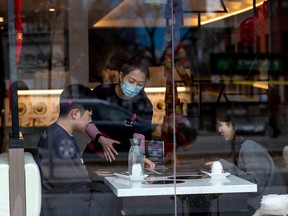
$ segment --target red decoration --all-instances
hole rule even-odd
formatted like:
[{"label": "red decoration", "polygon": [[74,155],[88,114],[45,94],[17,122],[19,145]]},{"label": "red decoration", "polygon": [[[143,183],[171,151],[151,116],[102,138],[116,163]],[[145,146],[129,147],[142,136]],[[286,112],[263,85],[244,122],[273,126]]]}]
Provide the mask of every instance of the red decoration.
[{"label": "red decoration", "polygon": [[[22,4],[22,0],[14,0],[14,9],[15,23],[16,39],[15,37],[16,43],[16,65],[17,67],[19,63],[22,46],[23,35],[22,30],[23,25],[22,24],[21,14]],[[9,79],[8,83],[9,82],[8,86],[9,86],[8,90],[8,94],[10,109],[10,111],[12,107],[11,88],[11,84]]]},{"label": "red decoration", "polygon": [[[172,26],[167,26],[166,28],[164,40],[164,45],[166,49],[164,67],[164,75],[166,78],[166,89],[165,96],[166,110],[166,114],[164,117],[161,134],[161,140],[163,140],[165,144],[164,149],[165,160],[167,161],[167,157],[177,162],[177,154],[175,159],[173,153],[173,149],[176,144],[173,139],[174,130],[173,121],[174,115],[174,108],[175,110],[176,117],[182,115],[181,105],[180,100],[178,97],[177,86],[173,84],[174,80],[172,79],[174,71],[174,68],[171,68],[174,60],[174,66],[176,70],[183,82],[186,86],[190,86],[192,82],[190,75],[186,72],[185,68],[187,61],[186,53],[184,48],[180,41],[180,25],[183,25],[183,15],[182,0],[173,0],[173,12],[175,16],[174,31],[172,31]],[[171,2],[169,0],[165,9],[165,19],[171,19],[171,10],[170,6]],[[180,141],[186,144],[184,139],[184,135],[181,131],[176,129],[177,136],[180,137]],[[172,39],[175,47],[174,54],[174,59],[172,59]],[[175,100],[175,107],[174,106],[173,100]]]},{"label": "red decoration", "polygon": [[249,16],[249,17],[242,21],[240,25],[240,35],[243,43],[250,45],[253,45],[255,40],[255,33],[254,35],[255,29],[255,17],[253,16]]},{"label": "red decoration", "polygon": [[260,13],[259,15],[260,12],[264,18],[267,18],[268,16],[268,10],[267,1],[264,1],[262,5],[263,6],[258,7],[256,13],[256,17],[259,17]]},{"label": "red decoration", "polygon": [[267,1],[264,1],[262,5],[256,8],[256,12],[255,16],[250,16],[243,20],[240,25],[240,34],[242,42],[246,45],[253,46],[257,44],[257,52],[263,52],[267,51],[266,38],[265,38],[267,34],[267,18],[268,16]]}]

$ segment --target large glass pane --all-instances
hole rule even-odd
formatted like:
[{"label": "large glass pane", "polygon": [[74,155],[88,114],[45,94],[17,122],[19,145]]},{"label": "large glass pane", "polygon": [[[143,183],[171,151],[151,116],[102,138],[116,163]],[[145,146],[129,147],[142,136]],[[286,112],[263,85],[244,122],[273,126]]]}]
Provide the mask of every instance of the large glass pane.
[{"label": "large glass pane", "polygon": [[[52,0],[30,1],[14,0],[14,9],[8,7],[8,1],[0,0],[0,20],[1,114],[0,153],[11,151],[11,135],[17,124],[24,141],[24,151],[32,154],[39,167],[42,179],[42,214],[61,215],[112,215],[217,215],[252,215],[261,205],[261,200],[265,195],[287,193],[287,144],[286,140],[287,126],[287,78],[286,73],[287,51],[287,3],[283,0],[272,1],[247,0],[243,1],[221,0],[118,0],[60,1]],[[94,94],[83,100],[60,100],[60,94],[71,84],[81,84],[92,90]],[[133,147],[140,155],[133,166],[130,152],[133,137],[139,139],[141,147]],[[87,128],[88,120],[79,107],[73,107],[79,102],[92,116],[92,121]],[[221,162],[220,173],[212,173],[212,164],[215,160]],[[13,121],[13,107],[18,109],[19,122]],[[59,115],[67,106],[73,106],[68,115]],[[15,13],[14,23],[8,20],[8,15]],[[9,37],[13,34],[15,30],[15,48]],[[15,80],[17,84],[17,95],[11,86]]]},{"label": "large glass pane", "polygon": [[[283,48],[285,41],[283,37],[285,27],[280,27],[278,14],[285,10],[279,1],[218,1],[203,1],[203,6],[198,9],[195,5],[188,13],[189,6],[184,6],[184,25],[180,30],[183,36],[180,40],[184,45],[189,63],[189,71],[192,78],[191,89],[187,96],[190,100],[187,104],[187,118],[193,126],[197,135],[188,146],[180,146],[184,143],[176,141],[177,147],[176,154],[178,159],[176,175],[176,179],[184,179],[193,178],[194,186],[205,186],[199,188],[198,194],[192,195],[186,191],[184,195],[177,196],[182,202],[185,212],[212,213],[220,212],[221,215],[252,215],[261,205],[261,199],[268,194],[286,194],[286,187],[283,179],[287,174],[282,154],[284,148],[287,144],[281,141],[284,137],[287,122],[280,113],[284,106],[287,97],[285,93],[285,62],[287,57]],[[191,26],[185,21],[191,14],[198,15],[198,25]],[[218,175],[211,165],[215,161],[220,161],[223,169]],[[253,194],[250,183],[257,185],[258,192]],[[234,185],[235,190],[220,191],[229,185]],[[236,183],[236,180],[248,180],[248,185],[245,181]],[[177,189],[181,191],[181,184],[176,184]],[[193,6],[193,1],[187,1],[189,5]],[[268,207],[263,203],[262,210]],[[188,139],[192,136],[191,129],[189,134]],[[176,138],[179,133],[176,128]],[[202,5],[197,2],[197,6]]]}]

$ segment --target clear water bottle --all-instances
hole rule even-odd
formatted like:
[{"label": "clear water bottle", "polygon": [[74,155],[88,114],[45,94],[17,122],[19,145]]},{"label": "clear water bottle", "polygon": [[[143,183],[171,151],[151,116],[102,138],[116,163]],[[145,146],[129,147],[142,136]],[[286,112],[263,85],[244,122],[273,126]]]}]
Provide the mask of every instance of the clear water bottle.
[{"label": "clear water bottle", "polygon": [[141,150],[140,143],[140,139],[135,138],[131,138],[130,141],[131,146],[129,151],[128,162],[128,168],[130,179],[130,180],[135,181],[143,180],[144,178],[144,158],[143,154]]}]

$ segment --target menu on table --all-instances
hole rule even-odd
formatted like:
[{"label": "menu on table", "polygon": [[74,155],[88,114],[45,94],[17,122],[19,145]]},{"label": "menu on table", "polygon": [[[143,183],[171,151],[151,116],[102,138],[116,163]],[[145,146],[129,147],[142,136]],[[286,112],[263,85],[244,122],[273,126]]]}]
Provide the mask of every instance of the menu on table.
[{"label": "menu on table", "polygon": [[146,157],[150,159],[151,161],[155,163],[157,167],[162,166],[164,166],[164,141],[156,141],[152,140],[150,141],[146,141]]}]

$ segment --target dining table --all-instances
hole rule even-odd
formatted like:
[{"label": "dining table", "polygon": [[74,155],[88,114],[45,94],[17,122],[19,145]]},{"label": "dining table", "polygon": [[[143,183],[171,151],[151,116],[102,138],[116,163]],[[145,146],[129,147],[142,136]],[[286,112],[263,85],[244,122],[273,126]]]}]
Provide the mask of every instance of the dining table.
[{"label": "dining table", "polygon": [[116,196],[121,197],[153,196],[171,195],[202,194],[212,194],[235,193],[242,193],[257,192],[257,185],[233,175],[230,175],[224,178],[210,178],[212,177],[195,178],[188,176],[176,176],[176,178],[164,176],[147,176],[144,180],[140,181],[133,181],[117,176],[106,176],[104,179],[105,184],[111,189]]},{"label": "dining table", "polygon": [[[137,215],[137,211],[143,213],[143,208],[149,209],[148,214],[146,211],[145,215],[153,215],[157,214],[161,215],[160,211],[173,211],[173,205],[171,202],[176,199],[179,204],[177,212],[181,212],[184,216],[186,198],[185,197],[193,195],[208,194],[214,195],[216,197],[212,207],[218,216],[221,211],[227,211],[224,209],[238,208],[234,211],[247,211],[247,193],[257,192],[257,184],[247,181],[229,173],[226,173],[220,176],[211,176],[207,175],[207,172],[195,171],[172,173],[162,172],[148,172],[144,179],[135,181],[130,180],[127,172],[114,172],[102,175],[104,182],[111,190],[115,195],[123,200],[123,207],[126,215]],[[232,207],[233,203],[234,199],[237,207]],[[142,205],[142,211],[140,211],[139,205]],[[131,210],[131,205],[134,206],[134,210]],[[158,212],[155,210],[158,206]]]}]

